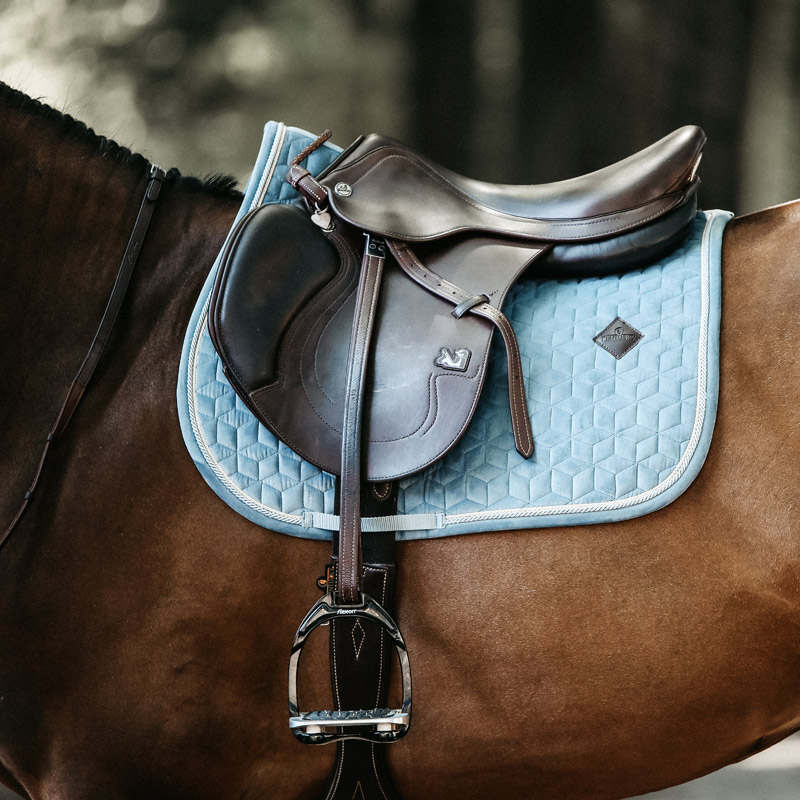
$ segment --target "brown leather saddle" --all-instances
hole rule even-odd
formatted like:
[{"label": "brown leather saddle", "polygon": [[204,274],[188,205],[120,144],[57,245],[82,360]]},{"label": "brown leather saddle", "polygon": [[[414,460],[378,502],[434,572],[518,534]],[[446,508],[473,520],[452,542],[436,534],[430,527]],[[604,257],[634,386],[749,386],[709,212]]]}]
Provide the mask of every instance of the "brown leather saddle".
[{"label": "brown leather saddle", "polygon": [[[364,590],[369,570],[362,562],[361,514],[391,515],[392,481],[434,463],[459,440],[471,418],[482,389],[492,337],[497,330],[505,345],[509,366],[509,405],[517,450],[527,459],[534,450],[525,397],[525,375],[513,330],[501,310],[508,290],[523,275],[593,276],[639,268],[665,255],[682,241],[696,216],[697,167],[706,135],[689,125],[619,163],[576,179],[536,186],[495,185],[465,178],[438,166],[396,141],[375,134],[360,138],[316,178],[300,165],[308,149],[297,158],[286,179],[301,192],[307,206],[265,205],[244,216],[231,233],[222,256],[209,313],[210,334],[232,385],[260,421],[305,459],[340,477],[339,531],[326,593],[301,624],[292,652],[290,672],[291,725],[298,738],[311,744],[357,737],[372,742],[394,741],[409,729],[411,706],[411,681],[405,642],[387,610]],[[315,627],[347,618],[371,620],[383,629],[400,656],[403,698],[399,708],[300,713],[297,707],[296,669],[303,643]],[[391,558],[381,548],[366,563],[385,566]]]}]

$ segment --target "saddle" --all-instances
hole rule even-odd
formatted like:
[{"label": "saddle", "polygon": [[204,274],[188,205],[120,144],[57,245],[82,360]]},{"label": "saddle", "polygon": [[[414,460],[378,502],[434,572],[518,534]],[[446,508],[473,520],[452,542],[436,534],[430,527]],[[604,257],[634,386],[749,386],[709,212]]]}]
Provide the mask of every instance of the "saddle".
[{"label": "saddle", "polygon": [[[384,577],[393,570],[393,532],[361,535],[362,515],[386,516],[396,494],[393,482],[437,461],[456,444],[468,426],[483,386],[490,347],[496,331],[507,354],[509,407],[516,449],[526,459],[534,452],[525,394],[525,373],[512,327],[501,311],[507,292],[523,276],[595,276],[641,268],[677,247],[691,228],[696,212],[697,170],[706,135],[688,125],[619,163],[578,178],[536,186],[494,185],[456,175],[388,137],[372,135],[358,139],[317,177],[301,165],[323,136],[297,157],[285,179],[301,193],[306,205],[262,205],[244,216],[231,233],[223,251],[209,310],[209,331],[231,385],[258,419],[302,457],[339,477],[339,528],[333,562],[321,584],[328,592],[314,605],[297,632],[290,659],[290,726],[301,742],[320,743],[355,738],[375,742],[394,742],[407,732],[411,716],[411,677],[406,644],[388,609],[392,592]],[[399,708],[299,712],[296,670],[303,646],[313,629],[332,622],[332,633],[344,618],[376,623],[398,652],[403,696]],[[385,673],[383,659],[366,667],[357,646],[352,669]],[[369,590],[371,569],[384,575],[381,602]]]}]

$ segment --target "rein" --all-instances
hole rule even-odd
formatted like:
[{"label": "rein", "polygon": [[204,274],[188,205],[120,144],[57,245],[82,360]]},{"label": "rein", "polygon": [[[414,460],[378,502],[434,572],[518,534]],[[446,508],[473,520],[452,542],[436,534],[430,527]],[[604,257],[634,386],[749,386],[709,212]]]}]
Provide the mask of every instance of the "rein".
[{"label": "rein", "polygon": [[129,285],[144,240],[148,231],[155,207],[166,173],[161,167],[151,165],[150,177],[142,202],[103,315],[90,347],[68,391],[55,422],[47,437],[32,483],[25,493],[21,506],[9,525],[0,537],[0,550],[4,546],[28,507],[41,475],[52,444],[66,429],[102,356],[116,321]]}]

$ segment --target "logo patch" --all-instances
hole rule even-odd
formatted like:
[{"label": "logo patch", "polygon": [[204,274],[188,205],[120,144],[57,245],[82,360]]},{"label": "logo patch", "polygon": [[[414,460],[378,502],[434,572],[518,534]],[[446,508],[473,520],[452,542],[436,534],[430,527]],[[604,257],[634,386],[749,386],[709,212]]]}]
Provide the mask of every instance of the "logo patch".
[{"label": "logo patch", "polygon": [[620,359],[636,346],[644,337],[642,333],[619,317],[616,317],[609,325],[594,337],[593,341],[616,358]]},{"label": "logo patch", "polygon": [[446,347],[442,347],[437,358],[433,361],[435,365],[447,370],[464,372],[467,369],[471,355],[471,351],[465,348],[460,348],[453,351]]}]

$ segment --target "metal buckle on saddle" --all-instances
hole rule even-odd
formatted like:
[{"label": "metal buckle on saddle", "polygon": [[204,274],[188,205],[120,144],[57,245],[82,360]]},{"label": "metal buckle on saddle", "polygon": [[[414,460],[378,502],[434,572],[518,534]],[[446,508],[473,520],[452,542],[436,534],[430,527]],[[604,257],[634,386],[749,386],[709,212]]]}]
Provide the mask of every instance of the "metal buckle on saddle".
[{"label": "metal buckle on saddle", "polygon": [[[289,672],[289,694],[290,728],[297,739],[306,744],[323,744],[351,738],[387,744],[396,741],[406,734],[410,726],[412,702],[411,671],[406,645],[397,625],[387,612],[370,596],[362,593],[360,603],[355,605],[337,604],[332,591],[317,601],[303,620],[296,634],[290,655]],[[304,645],[311,632],[339,617],[354,617],[374,621],[388,634],[395,646],[401,669],[402,699],[400,708],[391,709],[325,710],[301,712],[298,705],[297,676],[300,657]]]}]

